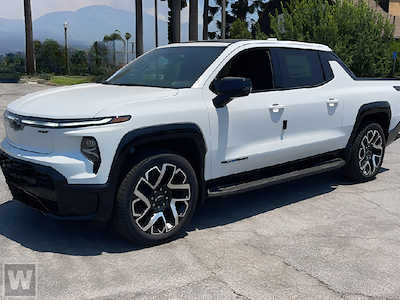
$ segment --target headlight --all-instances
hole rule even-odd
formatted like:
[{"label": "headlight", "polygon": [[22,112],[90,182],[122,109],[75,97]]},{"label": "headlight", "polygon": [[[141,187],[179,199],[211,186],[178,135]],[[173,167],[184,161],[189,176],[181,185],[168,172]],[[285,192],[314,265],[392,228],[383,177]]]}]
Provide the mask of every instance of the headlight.
[{"label": "headlight", "polygon": [[76,120],[62,120],[58,121],[58,128],[78,127],[91,126],[100,125],[113,124],[125,122],[130,120],[131,116],[126,115],[128,116],[111,117],[99,118],[88,119]]}]

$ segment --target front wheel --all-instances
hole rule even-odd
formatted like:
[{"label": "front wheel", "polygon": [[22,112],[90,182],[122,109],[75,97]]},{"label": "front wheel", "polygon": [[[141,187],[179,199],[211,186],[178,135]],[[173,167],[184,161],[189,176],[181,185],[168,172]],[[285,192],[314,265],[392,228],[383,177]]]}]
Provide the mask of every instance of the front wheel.
[{"label": "front wheel", "polygon": [[365,182],[374,179],[381,167],[383,160],[385,149],[385,137],[381,126],[375,123],[373,123],[368,125],[360,131],[354,141],[349,161],[343,170],[348,177],[359,182]]},{"label": "front wheel", "polygon": [[116,197],[115,218],[115,224],[120,228],[117,228],[125,237],[143,245],[151,245],[169,241],[186,226],[192,216],[196,206],[198,195],[198,185],[196,175],[191,165],[184,157],[171,153],[164,153],[150,156],[135,165],[122,181]]}]

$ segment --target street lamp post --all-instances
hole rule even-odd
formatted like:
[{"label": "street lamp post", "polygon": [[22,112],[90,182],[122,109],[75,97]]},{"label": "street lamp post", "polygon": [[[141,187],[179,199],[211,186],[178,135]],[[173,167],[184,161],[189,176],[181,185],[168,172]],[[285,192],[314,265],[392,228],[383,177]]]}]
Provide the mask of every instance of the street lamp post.
[{"label": "street lamp post", "polygon": [[68,24],[66,20],[63,25],[64,29],[65,37],[65,60],[66,74],[68,74],[68,56],[67,39],[67,30]]},{"label": "street lamp post", "polygon": [[157,4],[157,0],[155,0],[155,4],[154,2],[155,8],[155,46],[157,49],[158,45],[158,13]]}]

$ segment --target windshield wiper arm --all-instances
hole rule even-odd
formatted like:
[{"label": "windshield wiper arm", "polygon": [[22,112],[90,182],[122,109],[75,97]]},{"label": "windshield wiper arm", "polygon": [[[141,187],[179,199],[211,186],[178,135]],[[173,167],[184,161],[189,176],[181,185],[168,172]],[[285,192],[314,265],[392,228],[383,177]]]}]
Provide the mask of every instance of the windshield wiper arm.
[{"label": "windshield wiper arm", "polygon": [[[126,83],[119,83],[115,84],[111,83],[112,85],[125,86],[141,86],[148,87],[149,85],[142,84]],[[108,84],[110,84],[109,82]]]}]

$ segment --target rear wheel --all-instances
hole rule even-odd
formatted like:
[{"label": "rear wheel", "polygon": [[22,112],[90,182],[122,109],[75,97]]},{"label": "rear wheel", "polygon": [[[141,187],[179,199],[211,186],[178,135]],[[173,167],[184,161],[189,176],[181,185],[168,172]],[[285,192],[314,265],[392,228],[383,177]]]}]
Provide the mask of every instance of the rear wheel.
[{"label": "rear wheel", "polygon": [[359,182],[363,182],[374,179],[381,167],[383,160],[385,149],[385,137],[382,129],[380,125],[375,123],[373,123],[366,126],[359,132],[353,144],[350,158],[348,163],[344,168],[345,173],[349,178]]},{"label": "rear wheel", "polygon": [[192,217],[197,202],[198,192],[198,186],[195,173],[189,162],[181,156],[172,153],[154,154],[136,164],[126,176],[120,185],[116,199],[115,224],[120,228],[117,228],[124,236],[140,244],[149,245],[165,242],[170,240],[185,227]]}]

